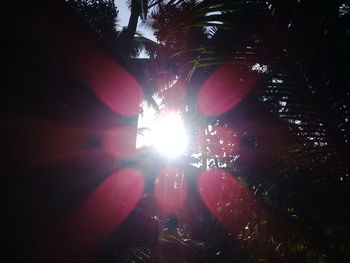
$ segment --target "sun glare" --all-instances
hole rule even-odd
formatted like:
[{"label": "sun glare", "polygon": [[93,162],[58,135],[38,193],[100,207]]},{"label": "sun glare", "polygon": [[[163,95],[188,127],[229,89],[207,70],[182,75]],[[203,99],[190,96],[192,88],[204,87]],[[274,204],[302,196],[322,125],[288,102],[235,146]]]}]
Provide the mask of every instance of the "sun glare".
[{"label": "sun glare", "polygon": [[153,109],[149,108],[144,109],[143,115],[139,117],[138,129],[140,129],[140,133],[137,138],[136,147],[139,148],[146,146],[153,146],[161,153],[170,158],[174,158],[180,155],[186,150],[188,141],[184,124],[182,117],[178,113],[174,112],[165,111],[161,113],[156,113]]}]

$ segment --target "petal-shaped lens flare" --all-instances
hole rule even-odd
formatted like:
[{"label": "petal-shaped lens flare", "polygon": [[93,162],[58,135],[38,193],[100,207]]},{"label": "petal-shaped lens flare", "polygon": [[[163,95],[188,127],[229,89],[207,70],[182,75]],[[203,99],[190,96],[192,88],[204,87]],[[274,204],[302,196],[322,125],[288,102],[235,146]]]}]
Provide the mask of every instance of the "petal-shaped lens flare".
[{"label": "petal-shaped lens flare", "polygon": [[[111,109],[118,114],[126,116],[130,116],[138,114],[139,110],[139,105],[144,96],[142,88],[133,76],[111,56],[107,52],[105,46],[101,45],[98,39],[77,21],[72,17],[64,17],[57,11],[49,10],[54,13],[51,15],[56,19],[48,18],[48,25],[37,24],[38,28],[44,31],[47,36],[50,46],[55,55],[59,54],[61,59],[64,61],[74,74],[78,75],[99,98],[103,102]],[[60,23],[56,22],[58,16]]]},{"label": "petal-shaped lens flare", "polygon": [[87,82],[89,86],[102,101],[110,108],[121,115],[130,116],[138,114],[139,110],[139,105],[143,98],[143,92],[140,86],[133,76],[126,71],[126,70],[104,54],[95,50],[86,50],[86,54],[81,55],[89,58],[81,59],[78,70],[83,79]]},{"label": "petal-shaped lens flare", "polygon": [[200,148],[200,151],[210,157],[228,157],[233,155],[237,149],[238,145],[238,141],[236,136],[233,130],[227,128],[216,126],[217,127],[211,126],[208,130],[199,133],[197,138],[198,144]]},{"label": "petal-shaped lens flare", "polygon": [[108,130],[100,130],[72,125],[68,126],[45,120],[33,118],[26,118],[13,115],[5,119],[6,128],[11,136],[5,140],[4,149],[9,153],[3,167],[4,170],[20,171],[35,167],[42,167],[60,164],[68,162],[73,166],[77,165],[79,166],[90,167],[97,163],[104,163],[103,159],[104,157],[107,165],[110,166],[110,158],[114,158],[113,162],[115,167],[117,161],[116,157],[120,159],[132,157],[136,154],[135,143],[137,129],[129,126],[121,126]]},{"label": "petal-shaped lens flare", "polygon": [[64,244],[62,244],[67,251],[67,253],[71,252],[78,255],[79,253],[89,254],[98,247],[105,238],[126,218],[141,198],[144,188],[144,177],[138,170],[131,168],[125,168],[114,173],[103,182],[87,199],[73,216],[65,225],[63,233]]},{"label": "petal-shaped lens flare", "polygon": [[184,173],[177,168],[173,167],[167,167],[160,171],[156,180],[155,184],[155,188],[156,200],[160,208],[163,213],[173,213],[177,212],[182,209],[184,204],[186,200],[187,192],[187,184],[186,179]]},{"label": "petal-shaped lens flare", "polygon": [[103,140],[103,147],[107,153],[119,158],[128,158],[134,156],[136,153],[136,145],[135,145],[137,129],[133,127],[129,126],[121,126],[110,130],[105,133]]},{"label": "petal-shaped lens flare", "polygon": [[296,257],[296,261],[305,259],[309,250],[301,251],[297,256],[290,248],[291,244],[298,244],[303,243],[308,247],[312,247],[311,243],[305,238],[295,226],[256,200],[254,196],[233,177],[225,172],[218,170],[211,170],[202,173],[198,181],[200,194],[206,205],[212,213],[235,237],[235,241],[239,241],[244,248],[257,258],[264,258],[268,253],[270,262],[281,262],[282,258],[291,258]]},{"label": "petal-shaped lens flare", "polygon": [[241,101],[253,87],[254,78],[252,73],[247,70],[243,70],[232,64],[224,64],[205,81],[199,93],[197,101],[199,110],[204,114],[208,116],[220,115],[228,111]]},{"label": "petal-shaped lens flare", "polygon": [[216,218],[220,221],[233,233],[237,233],[244,228],[251,218],[247,214],[252,211],[258,214],[261,210],[245,188],[234,178],[225,172],[215,169],[202,173],[199,179],[199,190],[202,198],[206,205]]}]

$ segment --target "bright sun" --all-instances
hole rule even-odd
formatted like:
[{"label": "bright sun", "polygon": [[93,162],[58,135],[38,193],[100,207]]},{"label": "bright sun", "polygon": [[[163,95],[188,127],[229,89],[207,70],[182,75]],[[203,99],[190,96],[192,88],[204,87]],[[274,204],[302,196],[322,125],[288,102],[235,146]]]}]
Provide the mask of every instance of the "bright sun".
[{"label": "bright sun", "polygon": [[140,128],[142,132],[138,135],[136,145],[137,149],[138,148],[146,146],[153,146],[161,153],[165,155],[170,158],[174,158],[180,155],[186,150],[188,142],[187,136],[183,120],[181,116],[175,112],[169,112],[165,111],[161,113],[156,113],[152,108],[147,108],[139,118],[138,128]]}]

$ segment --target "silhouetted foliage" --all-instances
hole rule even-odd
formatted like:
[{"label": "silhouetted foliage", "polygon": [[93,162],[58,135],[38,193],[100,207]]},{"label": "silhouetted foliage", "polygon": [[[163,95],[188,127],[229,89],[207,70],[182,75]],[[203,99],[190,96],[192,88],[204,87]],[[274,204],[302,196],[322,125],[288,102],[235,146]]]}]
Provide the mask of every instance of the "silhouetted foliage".
[{"label": "silhouetted foliage", "polygon": [[118,19],[118,11],[113,0],[67,0],[67,4],[72,8],[76,10],[89,25],[95,30],[97,34],[109,41],[115,40],[118,35],[116,28]]},{"label": "silhouetted foliage", "polygon": [[[276,259],[272,252],[270,259],[261,256],[261,260],[281,262],[289,262],[297,254],[310,262],[344,261],[348,256],[349,231],[347,211],[349,198],[347,190],[349,179],[348,153],[349,87],[349,52],[345,47],[349,46],[348,27],[348,4],[335,2],[318,5],[297,1],[272,3],[259,1],[240,2],[228,1],[205,1],[194,3],[193,8],[185,11],[173,6],[165,6],[164,11],[154,15],[156,34],[173,52],[178,57],[186,53],[192,56],[181,64],[191,63],[192,67],[181,71],[176,70],[177,77],[185,82],[187,92],[197,94],[205,80],[222,64],[227,63],[251,72],[249,77],[258,79],[256,86],[234,109],[222,116],[207,119],[197,130],[213,134],[208,138],[209,156],[211,150],[217,150],[214,141],[225,139],[222,134],[215,132],[215,127],[230,127],[240,146],[227,157],[202,158],[202,167],[219,168],[229,171],[236,177],[242,179],[255,196],[299,229],[299,239],[287,241],[284,236],[275,246]],[[209,39],[187,46],[192,38],[186,36],[186,31],[197,27],[201,28],[214,19],[219,22],[217,28],[208,31]],[[198,112],[183,113],[191,116],[189,124],[198,123]],[[263,216],[246,215],[251,224]],[[258,239],[262,241],[267,233],[260,233],[257,227]],[[243,241],[243,247],[249,248],[248,241]],[[266,245],[271,241],[265,241],[266,251],[270,251]],[[341,207],[334,208],[334,203]]]}]

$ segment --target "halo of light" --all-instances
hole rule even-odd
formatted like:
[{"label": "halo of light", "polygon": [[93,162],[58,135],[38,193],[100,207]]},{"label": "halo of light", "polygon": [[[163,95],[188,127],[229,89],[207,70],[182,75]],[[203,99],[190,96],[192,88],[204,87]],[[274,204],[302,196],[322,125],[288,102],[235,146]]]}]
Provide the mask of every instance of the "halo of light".
[{"label": "halo of light", "polygon": [[147,122],[147,126],[145,131],[143,133],[142,142],[140,138],[137,143],[142,145],[140,146],[154,146],[159,152],[163,154],[169,158],[175,158],[186,151],[188,143],[188,140],[186,131],[182,117],[176,112],[165,111],[160,114],[154,115],[152,120]]},{"label": "halo of light", "polygon": [[153,129],[153,143],[157,150],[163,154],[169,157],[175,157],[182,153],[186,150],[187,146],[187,137],[183,121],[179,115],[172,113],[168,113],[158,118]]}]

